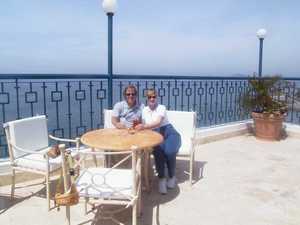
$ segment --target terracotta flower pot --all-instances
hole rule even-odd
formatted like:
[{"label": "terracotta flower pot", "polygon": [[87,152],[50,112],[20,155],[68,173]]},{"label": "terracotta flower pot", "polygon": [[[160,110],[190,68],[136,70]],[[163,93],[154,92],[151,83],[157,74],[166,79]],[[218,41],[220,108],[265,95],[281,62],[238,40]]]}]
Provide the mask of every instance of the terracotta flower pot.
[{"label": "terracotta flower pot", "polygon": [[280,140],[282,136],[282,127],[283,121],[285,116],[281,114],[277,115],[273,114],[262,113],[258,113],[252,112],[252,117],[254,121],[254,126],[255,136],[260,139],[269,140],[271,141]]}]

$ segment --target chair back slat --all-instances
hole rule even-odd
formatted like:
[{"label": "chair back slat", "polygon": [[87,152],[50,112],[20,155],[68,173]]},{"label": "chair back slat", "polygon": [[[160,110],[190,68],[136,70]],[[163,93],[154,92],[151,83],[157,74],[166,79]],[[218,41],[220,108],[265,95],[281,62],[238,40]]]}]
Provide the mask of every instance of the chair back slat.
[{"label": "chair back slat", "polygon": [[[11,143],[21,148],[33,151],[37,151],[49,146],[48,134],[47,121],[45,115],[41,116],[37,116],[18,120],[12,121],[7,123],[8,126],[9,136]],[[26,154],[21,152],[13,148],[12,147],[12,152],[15,158],[21,157]]]},{"label": "chair back slat", "polygon": [[[180,155],[189,155],[191,150],[192,145],[191,140],[194,136],[195,135],[196,123],[196,113],[194,112],[182,111],[167,111],[167,116],[169,121],[175,128],[180,134],[182,139],[182,145],[178,153]],[[112,110],[105,109],[104,112],[104,128],[114,128],[114,127],[111,121],[112,114]]]}]

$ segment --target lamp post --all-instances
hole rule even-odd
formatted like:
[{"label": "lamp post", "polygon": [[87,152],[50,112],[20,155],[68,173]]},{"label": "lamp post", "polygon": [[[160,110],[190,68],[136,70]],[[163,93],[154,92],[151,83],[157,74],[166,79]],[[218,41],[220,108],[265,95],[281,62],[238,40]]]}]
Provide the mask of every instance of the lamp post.
[{"label": "lamp post", "polygon": [[267,33],[268,32],[264,29],[259,29],[256,34],[258,38],[260,43],[259,46],[259,63],[258,74],[260,78],[262,75],[262,65],[263,49],[263,41]]},{"label": "lamp post", "polygon": [[117,1],[115,0],[103,0],[102,5],[103,8],[108,17],[108,77],[108,108],[111,109],[112,109],[113,92],[112,88],[113,90],[113,16],[116,10],[117,6]]}]

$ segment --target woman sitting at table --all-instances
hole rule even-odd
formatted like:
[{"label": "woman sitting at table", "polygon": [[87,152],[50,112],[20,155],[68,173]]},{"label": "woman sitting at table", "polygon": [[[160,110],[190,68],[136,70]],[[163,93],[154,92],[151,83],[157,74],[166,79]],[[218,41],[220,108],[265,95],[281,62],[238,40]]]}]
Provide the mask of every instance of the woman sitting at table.
[{"label": "woman sitting at table", "polygon": [[[158,173],[159,180],[159,184],[158,189],[161,194],[167,194],[167,188],[174,188],[176,185],[175,171],[176,163],[176,155],[181,145],[181,139],[180,135],[168,121],[166,110],[165,106],[157,103],[157,95],[154,89],[147,90],[148,105],[142,109],[142,117],[143,123],[136,126],[136,130],[148,129],[152,129],[160,133],[164,138],[164,142],[158,146],[154,147],[153,155],[154,155],[156,169]],[[165,166],[167,166],[168,174],[165,174]]]}]

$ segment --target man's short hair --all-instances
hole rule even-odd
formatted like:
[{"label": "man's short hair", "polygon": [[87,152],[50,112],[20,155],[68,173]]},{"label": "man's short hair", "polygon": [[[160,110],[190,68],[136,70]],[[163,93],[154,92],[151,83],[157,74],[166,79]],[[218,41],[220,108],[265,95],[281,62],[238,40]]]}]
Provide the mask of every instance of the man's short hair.
[{"label": "man's short hair", "polygon": [[123,96],[126,97],[126,93],[128,89],[130,89],[134,90],[135,94],[137,94],[137,88],[133,85],[129,85],[126,87],[125,88],[123,92]]}]

